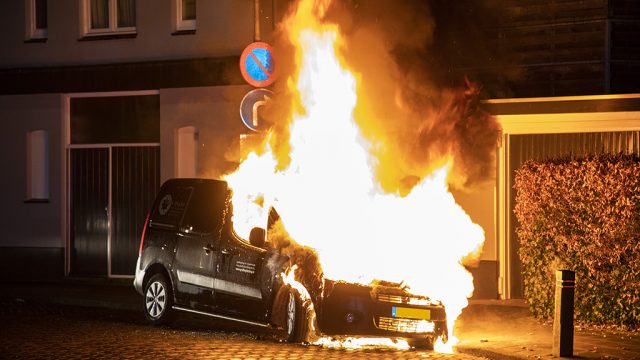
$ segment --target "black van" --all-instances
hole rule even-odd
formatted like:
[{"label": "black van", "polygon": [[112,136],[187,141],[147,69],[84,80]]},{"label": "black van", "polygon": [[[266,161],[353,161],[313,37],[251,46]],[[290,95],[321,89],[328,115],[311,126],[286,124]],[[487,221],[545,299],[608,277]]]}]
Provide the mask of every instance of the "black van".
[{"label": "black van", "polygon": [[[165,323],[173,317],[176,311],[189,312],[258,326],[286,330],[286,340],[296,342],[309,341],[313,328],[325,335],[375,336],[407,339],[417,346],[431,349],[436,338],[441,335],[446,341],[447,331],[445,309],[441,303],[422,296],[413,295],[399,284],[381,281],[365,286],[321,278],[319,282],[303,273],[310,267],[306,263],[294,264],[294,258],[266,242],[266,229],[253,228],[248,242],[233,231],[231,193],[226,182],[206,179],[172,179],[163,184],[146,221],[141,240],[134,281],[135,288],[144,298],[144,312],[151,324]],[[287,285],[282,276],[293,265],[299,266],[303,275],[298,279],[305,288],[301,289]]]}]

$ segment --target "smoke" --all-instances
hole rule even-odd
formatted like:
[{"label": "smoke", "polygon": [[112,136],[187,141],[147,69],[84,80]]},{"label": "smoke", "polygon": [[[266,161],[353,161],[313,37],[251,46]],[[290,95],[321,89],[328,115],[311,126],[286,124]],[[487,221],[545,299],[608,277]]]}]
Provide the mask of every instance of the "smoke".
[{"label": "smoke", "polygon": [[[358,84],[359,96],[354,115],[365,136],[372,144],[371,152],[376,160],[376,175],[383,189],[406,194],[415,184],[438,168],[448,163],[452,166],[449,183],[458,187],[467,187],[491,178],[496,144],[499,128],[496,120],[479,107],[479,87],[465,79],[464,74],[453,73],[449,64],[453,57],[441,53],[437,45],[442,44],[442,37],[455,37],[447,28],[456,27],[461,22],[470,27],[469,19],[462,12],[458,19],[442,11],[435,11],[440,2],[408,1],[388,2],[353,2],[352,6],[337,10],[337,19],[350,18],[341,28],[346,38],[345,59],[359,75]],[[461,48],[464,40],[458,39]],[[473,8],[466,0],[466,5]]]},{"label": "smoke", "polygon": [[[327,10],[327,1],[317,2],[315,11],[322,12],[326,22],[337,24],[345,40],[341,53],[345,64],[356,73],[358,96],[354,116],[364,136],[370,144],[371,164],[375,171],[378,182],[384,191],[406,194],[421,180],[443,165],[449,164],[451,168],[449,183],[458,188],[467,188],[491,179],[493,175],[496,142],[500,129],[495,119],[480,107],[481,87],[473,82],[463,73],[454,70],[453,62],[460,65],[472,57],[485,64],[495,56],[479,31],[496,11],[496,5],[489,1],[467,1],[453,2],[408,0],[394,1],[351,1],[333,1]],[[289,125],[293,115],[305,111],[288,87],[295,70],[294,49],[287,39],[286,24],[280,24],[276,32],[276,47],[280,79],[275,86],[276,97],[265,113],[272,126],[272,134],[268,140],[276,156],[280,170],[289,165]],[[472,42],[466,41],[464,37],[470,37]]]}]

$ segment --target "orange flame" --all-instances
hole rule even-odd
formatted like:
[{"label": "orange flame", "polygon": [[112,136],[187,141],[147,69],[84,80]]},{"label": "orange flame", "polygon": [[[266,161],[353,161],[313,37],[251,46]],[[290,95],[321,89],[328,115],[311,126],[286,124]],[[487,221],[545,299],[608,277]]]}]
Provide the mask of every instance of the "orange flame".
[{"label": "orange flame", "polygon": [[452,333],[455,322],[473,291],[472,277],[461,264],[462,259],[479,254],[485,237],[482,228],[472,222],[447,189],[448,164],[422,180],[405,196],[385,193],[375,178],[376,159],[370,155],[370,144],[363,136],[353,117],[358,92],[356,78],[341,59],[342,38],[338,26],[320,21],[331,0],[302,0],[295,11],[285,21],[286,31],[295,47],[296,71],[292,77],[285,79],[290,90],[297,98],[289,130],[290,160],[286,169],[279,169],[277,159],[269,146],[263,154],[251,153],[237,171],[225,177],[233,190],[234,224],[239,235],[246,238],[253,226],[266,227],[269,206],[277,208],[291,237],[300,243],[317,249],[325,276],[332,279],[367,284],[374,279],[408,283],[412,293],[425,295],[443,302],[447,310],[449,341],[445,346],[440,340],[437,349],[449,353],[456,341]]},{"label": "orange flame", "polygon": [[293,288],[299,293],[302,300],[305,301],[311,299],[310,295],[307,290],[302,283],[296,280],[295,273],[298,267],[297,264],[294,264],[285,272],[281,274],[284,285],[288,285]]}]

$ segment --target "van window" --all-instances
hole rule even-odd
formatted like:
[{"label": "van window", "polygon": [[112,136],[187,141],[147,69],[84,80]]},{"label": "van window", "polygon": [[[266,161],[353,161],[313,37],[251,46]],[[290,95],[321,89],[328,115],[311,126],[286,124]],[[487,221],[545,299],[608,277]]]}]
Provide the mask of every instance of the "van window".
[{"label": "van window", "polygon": [[191,199],[180,229],[181,231],[190,233],[207,234],[219,232],[223,224],[226,211],[228,192],[225,182],[213,182],[211,183],[206,183],[196,188]]},{"label": "van window", "polygon": [[149,226],[168,229],[177,229],[184,214],[186,206],[190,198],[193,191],[193,187],[174,187],[164,190],[158,197],[158,202],[155,207],[151,216]]}]

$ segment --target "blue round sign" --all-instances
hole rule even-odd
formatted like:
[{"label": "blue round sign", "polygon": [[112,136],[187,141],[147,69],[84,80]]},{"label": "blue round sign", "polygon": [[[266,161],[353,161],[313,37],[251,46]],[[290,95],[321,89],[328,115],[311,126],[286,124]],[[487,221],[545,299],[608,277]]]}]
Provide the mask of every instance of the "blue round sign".
[{"label": "blue round sign", "polygon": [[273,71],[273,62],[270,53],[266,49],[262,48],[257,48],[252,50],[245,60],[245,65],[247,69],[247,72],[250,77],[255,80],[262,81],[267,80]]},{"label": "blue round sign", "polygon": [[273,57],[273,50],[269,44],[262,42],[254,42],[246,47],[243,52],[240,59],[240,69],[243,77],[247,83],[256,87],[266,87],[272,84],[275,80],[275,63]]},{"label": "blue round sign", "polygon": [[261,131],[264,127],[264,119],[262,115],[263,106],[267,104],[273,96],[273,91],[266,89],[255,89],[248,92],[242,99],[240,107],[240,116],[245,126],[253,131]]}]

